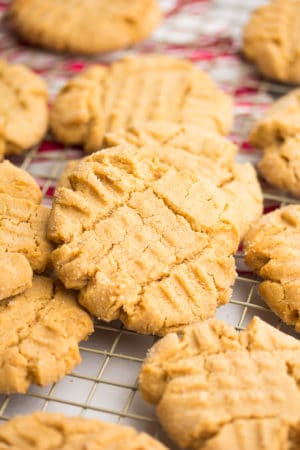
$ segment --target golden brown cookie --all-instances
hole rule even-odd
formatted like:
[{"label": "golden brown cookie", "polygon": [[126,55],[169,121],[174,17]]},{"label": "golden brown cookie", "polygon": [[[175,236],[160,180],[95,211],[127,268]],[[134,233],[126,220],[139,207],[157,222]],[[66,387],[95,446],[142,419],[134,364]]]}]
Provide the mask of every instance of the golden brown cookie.
[{"label": "golden brown cookie", "polygon": [[259,148],[266,148],[272,146],[279,146],[287,139],[300,133],[300,89],[294,89],[288,94],[280,98],[273,103],[262,117],[254,126],[249,137],[251,144]]},{"label": "golden brown cookie", "polygon": [[232,124],[232,100],[225,94],[219,90],[208,76],[189,61],[176,59],[161,55],[150,55],[125,58],[113,64],[109,67],[93,66],[67,83],[58,94],[54,102],[51,115],[51,129],[58,140],[66,144],[83,145],[87,152],[92,152],[101,148],[105,132],[113,131],[130,126],[135,123],[151,120],[160,120],[178,123],[190,123],[223,134],[227,134]]},{"label": "golden brown cookie", "polygon": [[239,334],[230,326],[215,319],[192,325],[184,330],[180,336],[170,333],[154,345],[150,351],[141,371],[139,385],[143,397],[148,401],[157,405],[157,414],[160,422],[169,435],[180,447],[198,450],[215,450],[219,449],[242,450],[253,450],[296,449],[299,442],[300,424],[300,396],[299,385],[300,345],[299,341],[281,332],[255,317],[248,325],[246,329]]},{"label": "golden brown cookie", "polygon": [[254,226],[250,230],[247,234],[244,242],[245,252],[245,260],[248,265],[265,280],[260,285],[259,289],[262,296],[271,309],[287,324],[295,326],[296,330],[300,333],[300,217],[300,205],[289,205],[266,215]]},{"label": "golden brown cookie", "polygon": [[196,170],[203,176],[207,177],[218,187],[223,191],[228,202],[228,217],[237,227],[242,238],[248,230],[250,225],[258,220],[262,214],[263,208],[263,198],[261,188],[252,164],[235,164],[234,159],[237,149],[230,141],[216,134],[191,125],[181,125],[164,122],[149,122],[140,126],[133,126],[125,130],[123,129],[106,134],[104,138],[104,145],[108,146],[128,143],[139,148],[145,146],[157,149],[160,159],[165,163],[175,167],[179,170]]},{"label": "golden brown cookie", "polygon": [[23,65],[12,65],[0,59],[0,96],[1,100],[0,105],[0,159],[6,154],[18,154],[38,143],[43,137],[47,131],[49,118],[47,102],[48,98],[48,91],[45,83],[42,78]]},{"label": "golden brown cookie", "polygon": [[250,141],[253,145],[263,149],[263,156],[258,165],[259,170],[267,181],[271,184],[279,188],[290,192],[296,196],[300,196],[300,92],[300,88],[292,91],[287,95],[274,102],[274,103],[265,114],[254,126],[249,137]]},{"label": "golden brown cookie", "polygon": [[139,433],[132,428],[108,423],[104,423],[95,419],[88,419],[81,417],[68,417],[61,414],[45,413],[38,412],[27,416],[18,416],[12,419],[0,427],[0,450],[8,449],[17,450],[89,450],[168,450],[161,443],[145,433]]},{"label": "golden brown cookie", "polygon": [[295,196],[300,197],[300,135],[293,138],[289,138],[280,145],[267,147],[264,151],[263,156],[258,165],[259,170],[265,179],[274,186],[291,193]]},{"label": "golden brown cookie", "polygon": [[0,300],[8,296],[14,295],[31,286],[32,272],[31,268],[36,272],[41,273],[46,269],[50,262],[50,256],[52,249],[52,244],[48,240],[46,234],[47,225],[50,209],[40,204],[41,200],[41,192],[37,184],[29,174],[13,165],[9,161],[0,162],[0,244],[1,249],[0,254],[1,279],[5,277],[5,282],[0,290]]},{"label": "golden brown cookie", "polygon": [[155,150],[123,145],[98,152],[82,160],[68,177],[69,187],[59,187],[56,193],[48,227],[49,237],[61,245],[53,252],[53,263],[59,277],[68,288],[80,289],[79,300],[91,313],[107,321],[119,318],[128,328],[144,333],[163,334],[171,329],[214,315],[217,306],[228,301],[235,276],[234,263],[232,255],[236,250],[239,236],[236,228],[226,216],[228,205],[221,191],[208,180],[197,173],[179,171],[161,162]]},{"label": "golden brown cookie", "polygon": [[263,75],[269,78],[283,82],[298,84],[300,81],[300,54],[299,50],[300,22],[300,2],[297,0],[273,0],[255,10],[249,22],[246,26],[244,33],[244,37],[243,50],[247,58],[255,62]]},{"label": "golden brown cookie", "polygon": [[12,0],[9,12],[11,22],[14,29],[20,37],[29,43],[60,51],[77,53],[90,54],[120,49],[134,44],[146,38],[160,23],[162,16],[157,0],[112,0],[69,0],[65,1],[57,0]]},{"label": "golden brown cookie", "polygon": [[73,292],[65,290],[61,285],[46,277],[34,276],[32,287],[19,295],[0,302],[0,347],[1,351],[0,378],[0,393],[26,392],[31,383],[35,383],[43,386],[58,380],[71,371],[73,367],[81,362],[78,346],[78,342],[86,338],[93,330],[93,324],[88,314],[77,304],[76,296]]}]

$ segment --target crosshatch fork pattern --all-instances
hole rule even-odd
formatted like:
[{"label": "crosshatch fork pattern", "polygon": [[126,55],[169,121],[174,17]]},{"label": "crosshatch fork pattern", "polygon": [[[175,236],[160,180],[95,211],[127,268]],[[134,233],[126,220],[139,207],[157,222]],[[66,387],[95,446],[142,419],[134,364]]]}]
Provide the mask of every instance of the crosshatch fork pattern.
[{"label": "crosshatch fork pattern", "polygon": [[[252,66],[242,62],[238,53],[242,26],[252,9],[265,1],[257,0],[241,2],[237,0],[161,0],[166,16],[165,22],[154,35],[152,39],[136,47],[135,52],[163,52],[180,57],[188,57],[211,75],[222,88],[234,96],[236,118],[232,139],[240,145],[239,162],[249,160],[254,163],[259,159],[259,153],[250,147],[246,138],[252,123],[272,101],[272,97],[278,97],[290,89],[286,86],[260,80]],[[59,382],[45,388],[32,386],[26,395],[0,396],[0,422],[15,415],[28,413],[38,410],[57,412],[88,417],[96,417],[105,421],[130,425],[159,437],[168,444],[156,421],[154,408],[143,402],[137,389],[137,377],[147,350],[156,340],[151,336],[140,336],[123,328],[119,322],[107,324],[95,321],[95,332],[87,342],[81,343],[82,364],[75,368],[72,373]],[[14,41],[7,31],[3,18],[0,26],[0,56],[12,61],[27,64],[47,78],[52,96],[65,81],[91,62],[109,63],[127,52],[119,52],[101,57],[82,58],[58,55],[31,49]],[[217,317],[235,326],[238,330],[243,329],[255,314],[293,336],[293,330],[285,325],[267,308],[258,295],[258,278],[243,264],[243,255],[241,250],[236,256],[238,276],[230,303],[218,310]],[[43,193],[43,202],[50,206],[57,181],[67,161],[81,157],[83,152],[75,148],[64,148],[47,137],[45,141],[22,157],[11,158],[14,163],[27,170],[38,180]],[[263,181],[265,209],[267,211],[279,206],[297,201],[266,185]],[[0,13],[3,17],[8,3],[0,0]]]}]

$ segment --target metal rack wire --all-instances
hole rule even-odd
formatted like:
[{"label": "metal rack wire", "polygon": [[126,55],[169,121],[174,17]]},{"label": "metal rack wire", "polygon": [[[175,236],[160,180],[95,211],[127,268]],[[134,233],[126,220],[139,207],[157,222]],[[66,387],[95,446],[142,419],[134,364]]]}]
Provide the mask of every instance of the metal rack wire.
[{"label": "metal rack wire", "polygon": [[[61,412],[71,415],[81,415],[87,417],[96,417],[105,421],[132,425],[141,430],[147,431],[167,442],[156,421],[154,408],[143,402],[137,389],[137,379],[139,370],[147,350],[153,343],[156,338],[149,336],[140,336],[123,328],[119,322],[107,324],[100,322],[95,322],[95,332],[88,341],[81,344],[81,353],[83,361],[72,373],[59,382],[45,388],[32,386],[26,395],[0,396],[0,422],[18,414],[30,413],[37,410]],[[257,82],[253,68],[240,62],[234,48],[239,42],[242,26],[249,14],[250,9],[264,2],[258,0],[247,3],[236,0],[216,0],[211,3],[199,0],[199,10],[203,11],[203,16],[199,17],[199,25],[195,32],[198,38],[198,29],[205,30],[204,42],[214,39],[213,26],[222,22],[222,32],[218,32],[218,39],[222,39],[221,52],[208,59],[200,59],[199,65],[209,72],[223,87],[236,96],[236,122],[233,137],[243,148],[250,126],[261,111],[270,101],[270,95],[280,95],[288,91],[288,87],[264,81]],[[259,281],[244,265],[242,252],[238,252],[236,259],[239,275],[235,285],[232,299],[229,304],[219,309],[217,316],[241,330],[254,315],[258,315],[265,320],[291,334],[294,330],[282,324],[260,299],[257,289]],[[43,144],[33,149],[24,158],[14,158],[13,161],[31,173],[41,185],[44,203],[50,205],[56,183],[67,161],[81,156],[80,150],[72,148],[63,148],[48,137]],[[61,74],[64,70],[64,77],[69,76],[69,71],[62,69],[69,63],[75,64],[73,60],[47,54],[49,64],[47,69],[41,70],[46,77],[53,93],[61,85],[63,78]],[[185,36],[181,24],[188,13],[188,9],[196,6],[196,1],[178,1],[176,14],[166,24],[166,31],[173,30],[176,36]],[[263,189],[266,207],[283,205],[297,201],[267,186]],[[16,61],[22,61],[24,57],[22,48],[18,54],[10,42],[6,43],[7,37],[4,30],[0,56],[4,56]],[[183,42],[179,50],[179,56],[193,56],[197,46]],[[255,162],[259,154],[245,150],[239,154],[239,161],[250,160]],[[166,43],[160,34],[154,35],[155,49],[165,50]],[[241,85],[240,71],[241,67],[247,88],[241,97],[237,93]],[[39,65],[39,53],[30,53],[30,60],[36,69]],[[163,5],[166,10],[174,5],[174,1],[162,0]],[[0,8],[4,8],[6,2],[0,2]],[[147,47],[140,47],[141,51],[148,51]],[[250,90],[254,87],[259,90],[254,93]],[[234,70],[238,64],[239,71]],[[210,30],[206,23],[210,23]]]}]

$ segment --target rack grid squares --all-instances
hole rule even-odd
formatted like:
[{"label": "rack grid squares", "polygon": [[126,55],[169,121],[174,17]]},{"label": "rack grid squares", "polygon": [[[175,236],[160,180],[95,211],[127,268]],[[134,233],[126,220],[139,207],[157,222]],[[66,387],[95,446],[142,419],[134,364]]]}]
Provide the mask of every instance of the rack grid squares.
[{"label": "rack grid squares", "polygon": [[[38,410],[99,418],[105,421],[130,425],[160,438],[173,448],[161,431],[155,417],[155,409],[142,400],[137,388],[138,373],[146,353],[157,338],[150,336],[142,336],[124,329],[120,322],[107,323],[95,321],[95,332],[87,342],[81,343],[82,364],[75,368],[72,373],[59,382],[44,388],[32,386],[26,395],[0,396],[0,422],[18,414],[24,414]],[[265,2],[260,0],[251,1],[227,0],[206,1],[202,0],[161,0],[164,10],[168,13],[166,21],[150,42],[137,47],[138,51],[162,51],[172,55],[189,57],[202,68],[210,73],[221,86],[236,98],[236,120],[232,137],[241,147],[238,162],[249,160],[254,163],[259,159],[259,153],[247,147],[246,138],[252,124],[273,98],[288,92],[289,87],[259,80],[254,68],[240,60],[238,53],[242,27],[251,9]],[[257,315],[291,335],[295,335],[293,330],[283,324],[265,305],[258,295],[258,278],[244,265],[242,251],[236,257],[238,276],[230,303],[220,308],[216,316],[233,325],[239,330],[243,329],[253,316]],[[5,19],[0,26],[0,56],[16,62],[25,62],[43,74],[49,82],[51,93],[55,93],[65,80],[88,63],[94,62],[95,58],[80,60],[31,50],[16,43],[6,31]],[[44,142],[27,153],[24,158],[15,156],[12,161],[30,172],[38,181],[42,190],[44,203],[50,206],[56,183],[68,160],[80,158],[82,154],[80,150],[73,148],[63,148],[48,137]],[[263,183],[265,206],[271,208],[297,201]],[[0,5],[0,14],[5,12],[8,1],[2,1]],[[125,52],[118,52],[112,58],[117,58]],[[100,62],[108,62],[107,55]]]}]

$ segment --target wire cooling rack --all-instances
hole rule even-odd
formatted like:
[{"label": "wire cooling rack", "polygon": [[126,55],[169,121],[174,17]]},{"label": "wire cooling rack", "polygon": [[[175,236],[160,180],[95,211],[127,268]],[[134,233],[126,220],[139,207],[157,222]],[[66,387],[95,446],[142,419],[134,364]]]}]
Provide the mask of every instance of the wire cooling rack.
[{"label": "wire cooling rack", "polygon": [[[199,0],[161,0],[166,15],[164,23],[149,40],[127,52],[119,52],[101,57],[86,58],[57,55],[30,48],[16,42],[7,29],[5,14],[8,1],[0,1],[0,56],[14,62],[25,63],[44,76],[48,82],[52,96],[56,93],[61,85],[91,62],[107,63],[127,53],[144,52],[162,52],[176,56],[189,58],[212,76],[220,86],[235,97],[235,123],[232,139],[240,145],[238,160],[256,162],[260,154],[248,145],[247,136],[251,126],[275,97],[287,92],[289,87],[261,80],[253,67],[242,60],[239,54],[242,27],[252,9],[265,2],[260,1],[220,0],[211,1]],[[81,343],[82,364],[60,382],[43,388],[32,386],[26,395],[0,396],[0,422],[18,414],[24,414],[39,410],[94,417],[105,421],[130,425],[159,437],[168,444],[156,421],[154,408],[143,401],[137,389],[137,376],[147,349],[154,343],[155,337],[141,336],[122,328],[119,322],[109,323],[95,322],[95,332],[87,342]],[[292,335],[294,330],[282,324],[274,314],[267,308],[258,295],[258,280],[243,263],[243,254],[239,252],[236,258],[239,275],[235,285],[232,299],[229,304],[219,309],[216,316],[242,330],[255,314]],[[48,136],[45,141],[22,157],[11,158],[13,162],[30,172],[40,184],[43,194],[43,201],[50,206],[56,183],[68,160],[83,156],[79,149],[61,147]],[[270,188],[262,179],[266,210],[296,201],[284,193]]]}]

